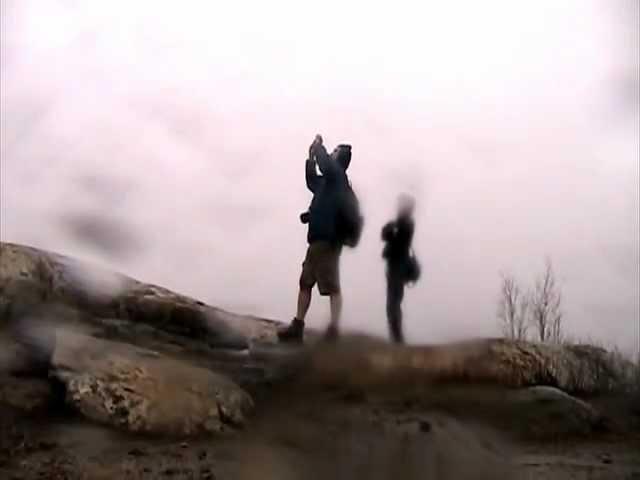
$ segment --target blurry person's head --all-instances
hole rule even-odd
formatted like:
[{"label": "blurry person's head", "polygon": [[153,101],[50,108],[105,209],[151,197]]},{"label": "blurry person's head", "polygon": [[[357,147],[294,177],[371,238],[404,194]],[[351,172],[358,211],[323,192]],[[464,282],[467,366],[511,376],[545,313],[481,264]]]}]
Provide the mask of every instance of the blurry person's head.
[{"label": "blurry person's head", "polygon": [[345,171],[347,170],[350,164],[351,158],[351,145],[345,144],[340,144],[334,149],[331,155],[334,160],[336,160]]},{"label": "blurry person's head", "polygon": [[415,208],[415,198],[408,194],[404,193],[398,196],[398,216],[409,217],[413,215]]}]

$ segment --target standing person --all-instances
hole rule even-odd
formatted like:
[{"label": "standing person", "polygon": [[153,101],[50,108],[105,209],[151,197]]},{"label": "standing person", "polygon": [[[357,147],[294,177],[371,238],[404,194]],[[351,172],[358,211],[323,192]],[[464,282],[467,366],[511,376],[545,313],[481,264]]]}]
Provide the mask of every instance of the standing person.
[{"label": "standing person", "polygon": [[[339,262],[344,241],[339,222],[341,202],[346,192],[351,192],[346,172],[351,160],[351,145],[340,145],[335,148],[331,155],[327,154],[321,135],[317,135],[309,150],[309,157],[306,161],[306,185],[314,195],[308,211],[301,215],[301,221],[308,224],[307,240],[309,244],[302,267],[302,271],[299,281],[299,290],[296,316],[288,326],[278,331],[278,336],[281,341],[302,341],[304,336],[305,318],[310,305],[313,287],[317,284],[320,296],[329,296],[330,301],[331,319],[325,335],[327,339],[337,339],[342,307],[342,297],[340,285]],[[316,173],[317,164],[322,175]]]},{"label": "standing person", "polygon": [[402,329],[402,310],[401,305],[404,295],[405,284],[418,281],[420,273],[419,263],[412,253],[411,248],[414,232],[414,220],[413,215],[415,207],[415,200],[410,195],[400,195],[398,203],[398,213],[396,219],[387,223],[382,230],[382,239],[385,245],[382,255],[386,262],[387,297],[386,310],[391,339],[397,343],[404,343],[404,337]]}]

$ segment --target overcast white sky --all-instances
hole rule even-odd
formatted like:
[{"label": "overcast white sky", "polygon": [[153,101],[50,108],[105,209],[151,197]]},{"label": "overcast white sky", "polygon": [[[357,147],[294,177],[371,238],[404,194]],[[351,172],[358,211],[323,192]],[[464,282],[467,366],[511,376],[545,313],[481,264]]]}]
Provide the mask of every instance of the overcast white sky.
[{"label": "overcast white sky", "polygon": [[[396,194],[407,190],[418,197],[416,249],[424,265],[424,280],[406,295],[406,331],[412,341],[437,341],[497,333],[495,314],[500,270],[510,270],[528,284],[543,267],[545,255],[552,258],[563,289],[568,334],[637,349],[639,312],[638,157],[638,1],[514,1],[420,2],[273,1],[269,2],[79,1],[2,0],[0,238],[79,256],[233,310],[288,320],[293,315],[306,232],[297,217],[311,200],[302,176],[307,145],[319,131],[329,144],[352,142],[354,155],[350,175],[366,210],[366,228],[361,247],[344,255],[345,327],[386,334],[380,227],[392,214]],[[309,322],[318,328],[326,323],[327,304],[315,298]]]}]

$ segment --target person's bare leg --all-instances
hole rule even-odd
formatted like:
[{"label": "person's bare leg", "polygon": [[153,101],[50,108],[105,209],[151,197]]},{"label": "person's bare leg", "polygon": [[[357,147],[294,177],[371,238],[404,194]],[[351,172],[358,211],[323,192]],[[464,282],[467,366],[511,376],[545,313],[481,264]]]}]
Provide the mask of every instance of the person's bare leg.
[{"label": "person's bare leg", "polygon": [[297,312],[296,316],[289,325],[278,330],[277,334],[279,339],[282,341],[292,341],[299,342],[303,341],[305,324],[304,326],[304,320],[310,305],[312,293],[312,290],[307,288],[300,288],[298,297]]},{"label": "person's bare leg", "polygon": [[335,329],[337,331],[340,321],[342,312],[343,304],[343,298],[340,292],[330,295],[330,302],[331,318],[329,328]]},{"label": "person's bare leg", "polygon": [[297,310],[296,319],[297,319],[303,322],[310,306],[312,295],[312,289],[302,289],[302,287],[299,291],[297,306]]}]

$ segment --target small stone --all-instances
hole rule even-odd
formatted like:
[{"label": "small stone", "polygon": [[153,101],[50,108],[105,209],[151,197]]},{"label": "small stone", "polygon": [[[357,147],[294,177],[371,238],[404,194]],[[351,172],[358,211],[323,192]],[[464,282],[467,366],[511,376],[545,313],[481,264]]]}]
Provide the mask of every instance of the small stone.
[{"label": "small stone", "polygon": [[208,468],[206,468],[200,471],[200,479],[203,480],[215,480],[215,476],[212,471]]},{"label": "small stone", "polygon": [[613,462],[612,458],[607,454],[605,454],[600,457],[602,463],[607,464],[612,464]]},{"label": "small stone", "polygon": [[43,440],[39,442],[38,443],[37,448],[41,450],[43,450],[47,451],[52,450],[57,447],[57,443],[53,441],[47,441]]},{"label": "small stone", "polygon": [[410,398],[406,398],[402,403],[403,407],[407,409],[410,409],[414,407],[416,403],[414,399]]},{"label": "small stone", "polygon": [[139,457],[147,455],[147,452],[139,448],[134,448],[130,450],[129,449],[128,455],[136,457]]},{"label": "small stone", "polygon": [[420,432],[424,433],[428,433],[432,431],[432,428],[431,423],[425,420],[421,420],[419,423],[419,428]]},{"label": "small stone", "polygon": [[342,394],[342,399],[345,403],[356,404],[363,403],[367,400],[366,396],[364,392],[360,390],[352,390],[346,392]]},{"label": "small stone", "polygon": [[201,461],[207,458],[207,452],[206,450],[202,450],[199,454],[198,457]]},{"label": "small stone", "polygon": [[181,448],[185,449],[189,448],[189,444],[186,442],[182,442],[180,445]]},{"label": "small stone", "polygon": [[211,480],[215,478],[214,474],[210,472],[209,472],[202,475],[201,476],[202,479],[205,480]]}]

